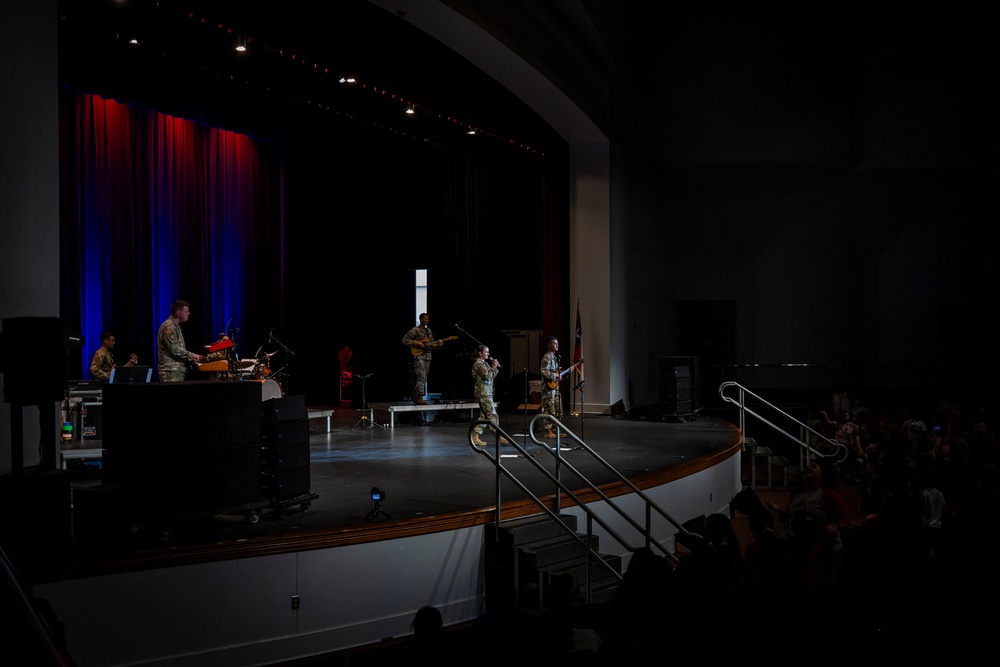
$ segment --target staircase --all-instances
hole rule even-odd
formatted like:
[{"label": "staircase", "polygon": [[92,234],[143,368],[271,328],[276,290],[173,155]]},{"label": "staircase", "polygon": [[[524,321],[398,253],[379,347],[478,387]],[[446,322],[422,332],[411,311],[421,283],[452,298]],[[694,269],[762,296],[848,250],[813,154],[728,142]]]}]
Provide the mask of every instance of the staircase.
[{"label": "staircase", "polygon": [[[684,535],[694,537],[689,531],[556,418],[541,413],[532,419],[527,431],[537,433],[536,422],[543,418],[554,422],[557,429],[593,462],[601,465],[632,492],[629,497],[644,502],[644,511],[635,516],[616,500],[609,497],[572,462],[558,456],[562,450],[559,439],[554,448],[532,436],[533,443],[553,459],[530,454],[511,436],[494,426],[531,468],[515,475],[490,448],[475,445],[471,437],[477,424],[490,425],[486,420],[478,420],[469,425],[469,443],[473,451],[487,458],[498,470],[497,508],[503,506],[498,482],[501,474],[530,498],[543,513],[507,520],[501,518],[488,526],[485,552],[487,604],[492,599],[501,605],[514,600],[522,608],[544,608],[551,593],[560,601],[574,592],[588,602],[608,601],[622,580],[623,556],[602,553],[595,528],[612,541],[618,554],[632,554],[640,546],[654,549],[669,560],[677,559],[652,532],[650,526],[653,517],[662,518]],[[577,514],[568,514],[559,509],[559,499],[553,510],[525,485],[518,476],[533,472],[552,482],[557,498],[572,502],[573,508],[584,516],[585,526],[577,526]],[[627,540],[603,517],[582,501],[573,490],[582,488],[596,494],[615,515],[615,520],[623,522],[643,538],[638,546]],[[564,475],[575,477],[572,489],[563,479]],[[542,464],[555,460],[553,470]]]},{"label": "staircase", "polygon": [[577,516],[560,513],[558,522],[544,513],[502,522],[494,530],[494,563],[500,566],[501,575],[515,582],[517,600],[521,607],[542,609],[548,604],[547,600],[560,594],[554,589],[570,580],[584,598],[592,602],[610,601],[622,576],[622,560],[620,556],[599,553],[599,536],[577,532]]},{"label": "staircase", "polygon": [[[839,464],[845,461],[849,453],[847,447],[827,437],[736,382],[726,381],[719,386],[719,394],[723,401],[738,406],[739,430],[743,435],[743,483],[750,488],[765,490],[775,488],[788,489],[791,481],[801,475],[803,463],[820,458],[828,458]],[[783,443],[790,443],[798,455],[799,463],[795,463],[774,451],[771,447],[759,445],[755,438],[747,437],[747,416],[767,427],[769,434],[784,437]],[[820,451],[815,448],[816,441],[822,442],[824,451]]]}]

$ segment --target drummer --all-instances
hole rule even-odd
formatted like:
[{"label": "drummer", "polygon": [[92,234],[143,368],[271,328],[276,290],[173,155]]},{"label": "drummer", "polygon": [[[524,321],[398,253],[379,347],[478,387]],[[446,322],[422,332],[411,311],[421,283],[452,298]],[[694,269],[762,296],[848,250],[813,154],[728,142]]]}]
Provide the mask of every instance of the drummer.
[{"label": "drummer", "polygon": [[[230,337],[224,333],[220,333],[215,344],[206,345],[205,347],[209,352],[206,358],[210,361],[220,361],[227,360],[229,352],[233,347]],[[223,343],[229,344],[219,345]]]}]

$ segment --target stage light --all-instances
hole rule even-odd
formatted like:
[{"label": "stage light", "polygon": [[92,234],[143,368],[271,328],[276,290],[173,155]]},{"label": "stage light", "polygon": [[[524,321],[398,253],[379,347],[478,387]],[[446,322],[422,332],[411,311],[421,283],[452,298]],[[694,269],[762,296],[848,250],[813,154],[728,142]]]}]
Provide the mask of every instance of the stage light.
[{"label": "stage light", "polygon": [[245,52],[247,48],[246,43],[246,39],[240,35],[237,39],[235,50],[238,52]]},{"label": "stage light", "polygon": [[415,111],[413,106],[412,104],[408,106],[405,112],[405,113],[411,115],[415,113]]}]

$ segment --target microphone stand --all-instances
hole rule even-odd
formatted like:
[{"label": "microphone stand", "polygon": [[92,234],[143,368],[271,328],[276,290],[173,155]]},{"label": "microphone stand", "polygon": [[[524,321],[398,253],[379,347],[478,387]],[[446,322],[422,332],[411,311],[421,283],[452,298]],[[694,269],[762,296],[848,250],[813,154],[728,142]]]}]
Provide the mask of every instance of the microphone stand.
[{"label": "microphone stand", "polygon": [[[528,405],[530,397],[530,393],[528,377],[528,368],[523,368],[524,378],[524,391],[522,404],[523,406],[523,432],[522,436],[526,439],[530,431],[529,432],[528,416]],[[522,444],[526,445],[526,441]]]},{"label": "microphone stand", "polygon": [[[585,397],[584,399],[585,392],[584,388],[588,378],[583,377],[573,389],[574,391],[578,389],[580,390],[581,397],[580,416],[580,439],[585,441],[584,432],[584,415]],[[576,449],[581,449],[583,448],[577,445]]]},{"label": "microphone stand", "polygon": [[[273,336],[273,328],[269,337],[269,343],[274,342],[291,357],[294,356],[294,352],[286,346],[277,338]],[[273,375],[278,375],[282,373],[286,367],[290,365],[291,361],[290,359],[279,370],[274,372]],[[285,372],[282,376],[287,378],[290,377],[290,373]]]}]

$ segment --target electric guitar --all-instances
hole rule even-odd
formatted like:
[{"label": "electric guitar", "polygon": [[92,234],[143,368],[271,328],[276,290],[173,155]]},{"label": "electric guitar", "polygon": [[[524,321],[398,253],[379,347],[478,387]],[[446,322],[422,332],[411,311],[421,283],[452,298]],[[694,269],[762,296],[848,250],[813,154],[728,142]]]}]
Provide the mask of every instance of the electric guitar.
[{"label": "electric guitar", "polygon": [[[427,337],[420,342],[430,346],[430,349],[435,349],[441,346],[445,342],[458,339],[457,334],[449,337],[438,339],[431,342]],[[428,349],[413,345],[410,348],[411,352],[414,357],[422,356]]]},{"label": "electric guitar", "polygon": [[563,377],[585,361],[582,357],[581,359],[568,368],[560,372],[556,380],[546,379],[545,381],[547,386],[551,391],[557,388],[559,383],[563,378]]}]

